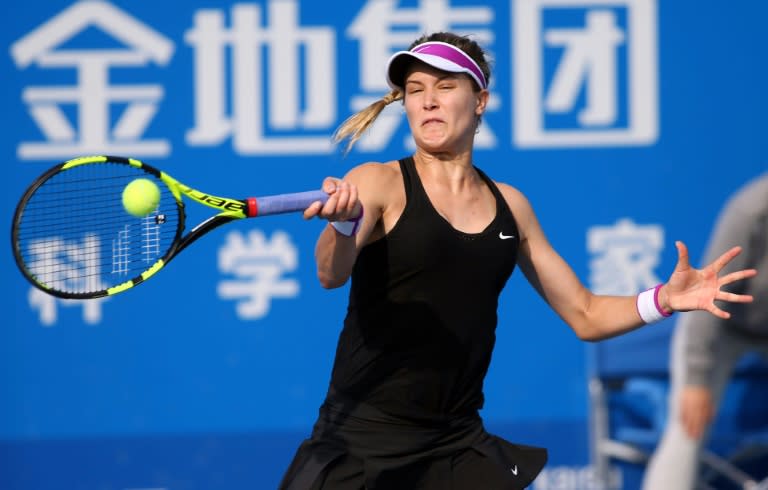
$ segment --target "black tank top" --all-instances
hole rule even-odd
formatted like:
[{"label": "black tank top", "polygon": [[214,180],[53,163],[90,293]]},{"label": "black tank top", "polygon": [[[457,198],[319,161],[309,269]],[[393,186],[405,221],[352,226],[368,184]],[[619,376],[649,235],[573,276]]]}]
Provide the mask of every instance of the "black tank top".
[{"label": "black tank top", "polygon": [[369,404],[389,414],[406,419],[435,421],[474,413],[483,406],[483,381],[488,369],[495,340],[498,297],[516,265],[519,237],[514,217],[497,187],[482,171],[476,169],[495,197],[498,209],[492,222],[480,233],[469,234],[457,230],[435,210],[424,190],[412,157],[400,160],[406,195],[406,206],[394,228],[384,237],[361,249],[353,270],[348,310],[338,344],[331,382],[331,391],[350,399]]}]

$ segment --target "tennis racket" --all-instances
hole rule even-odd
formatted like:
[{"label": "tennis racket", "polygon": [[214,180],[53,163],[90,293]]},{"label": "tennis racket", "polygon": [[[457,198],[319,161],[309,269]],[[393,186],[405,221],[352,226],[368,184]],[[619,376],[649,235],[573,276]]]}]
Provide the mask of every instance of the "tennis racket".
[{"label": "tennis racket", "polygon": [[[219,197],[196,190],[176,180],[167,174],[136,159],[112,156],[87,156],[66,161],[53,167],[43,174],[27,189],[16,208],[12,226],[12,246],[16,262],[23,275],[35,286],[52,295],[63,298],[84,299],[114,295],[128,290],[152,277],[188,246],[210,231],[233,220],[300,211],[317,201],[325,202],[329,196],[321,190],[242,199]],[[149,179],[160,188],[160,198],[157,207],[144,217],[134,217],[123,208],[122,193],[126,186],[137,178]],[[185,234],[185,205],[183,197],[220,211],[203,221]]]}]

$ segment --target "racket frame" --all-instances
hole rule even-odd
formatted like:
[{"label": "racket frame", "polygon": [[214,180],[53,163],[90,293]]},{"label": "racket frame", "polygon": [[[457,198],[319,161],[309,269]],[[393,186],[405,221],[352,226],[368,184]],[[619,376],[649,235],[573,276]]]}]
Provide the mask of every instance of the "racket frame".
[{"label": "racket frame", "polygon": [[[257,198],[233,199],[214,195],[202,192],[184,184],[162,171],[137,159],[117,156],[98,155],[74,158],[56,165],[42,174],[25,191],[16,208],[12,224],[11,242],[15,261],[21,272],[34,286],[51,295],[67,299],[90,299],[108,296],[123,292],[145,281],[157,273],[185,248],[210,231],[226,223],[239,219],[259,216]],[[44,183],[56,174],[78,166],[111,163],[125,164],[142,170],[158,178],[169,189],[175,200],[178,212],[177,228],[171,245],[163,256],[159,258],[140,274],[123,282],[102,290],[93,292],[73,292],[61,291],[38,281],[34,274],[25,266],[19,241],[18,228],[26,203]],[[183,195],[193,201],[219,211],[194,227],[188,234],[184,235],[186,215]]]}]

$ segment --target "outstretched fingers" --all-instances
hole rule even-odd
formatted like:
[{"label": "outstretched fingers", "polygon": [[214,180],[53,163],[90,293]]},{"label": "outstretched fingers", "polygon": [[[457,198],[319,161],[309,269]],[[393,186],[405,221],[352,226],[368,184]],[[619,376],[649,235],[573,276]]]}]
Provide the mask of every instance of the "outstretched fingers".
[{"label": "outstretched fingers", "polygon": [[741,253],[742,249],[740,246],[735,246],[725,252],[716,259],[711,265],[715,271],[719,273],[732,259]]},{"label": "outstretched fingers", "polygon": [[748,303],[753,301],[753,297],[750,295],[733,293],[721,290],[719,288],[737,281],[755,276],[758,272],[754,269],[746,269],[727,274],[724,276],[718,279],[718,291],[715,298],[717,300],[725,301],[733,303]]},{"label": "outstretched fingers", "polygon": [[744,269],[720,275],[724,268],[737,256],[742,252],[742,248],[738,246],[733,247],[722,254],[702,269],[693,269],[690,265],[687,247],[680,241],[675,242],[678,253],[678,260],[675,270],[668,283],[667,294],[668,301],[677,311],[689,311],[693,309],[702,309],[721,319],[729,319],[731,314],[721,309],[716,302],[740,303],[748,303],[753,301],[752,295],[733,293],[721,289],[726,286],[752,277],[758,274],[755,269]]},{"label": "outstretched fingers", "polygon": [[[720,290],[720,287],[730,284],[734,282],[753,277],[757,274],[757,270],[753,269],[745,269],[727,274],[718,279],[718,290],[714,299],[731,303],[750,303],[754,300],[753,295],[732,293],[727,291]],[[718,266],[721,268],[742,251],[739,247],[734,247],[722,255],[713,264],[713,268]],[[713,314],[721,318],[726,319],[730,318],[730,313],[723,311],[713,303],[709,311]]]},{"label": "outstretched fingers", "polygon": [[678,254],[678,262],[676,268],[677,271],[682,271],[690,269],[689,255],[687,247],[682,241],[676,241],[675,244]]},{"label": "outstretched fingers", "polygon": [[710,313],[722,319],[728,320],[732,315],[728,312],[723,310],[718,307],[713,303],[708,309],[709,313]]},{"label": "outstretched fingers", "polygon": [[730,284],[737,281],[753,277],[757,275],[757,269],[745,269],[743,270],[737,271],[727,274],[723,276],[718,279],[718,286],[722,287],[722,286]]},{"label": "outstretched fingers", "polygon": [[740,294],[732,293],[724,291],[719,291],[714,299],[718,300],[725,301],[732,303],[750,303],[754,299],[752,295]]}]

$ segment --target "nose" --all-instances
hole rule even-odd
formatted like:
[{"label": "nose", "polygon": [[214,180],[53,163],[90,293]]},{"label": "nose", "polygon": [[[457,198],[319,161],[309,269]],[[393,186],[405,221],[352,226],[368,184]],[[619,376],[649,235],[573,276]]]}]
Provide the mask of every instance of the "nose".
[{"label": "nose", "polygon": [[435,109],[438,105],[436,94],[434,90],[430,89],[425,89],[424,97],[423,101],[423,105],[425,109]]}]

